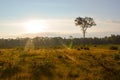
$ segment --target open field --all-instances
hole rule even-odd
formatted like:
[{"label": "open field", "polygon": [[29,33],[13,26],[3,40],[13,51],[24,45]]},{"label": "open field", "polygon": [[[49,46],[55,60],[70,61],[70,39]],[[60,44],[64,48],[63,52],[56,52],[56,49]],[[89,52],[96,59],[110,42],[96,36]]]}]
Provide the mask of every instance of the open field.
[{"label": "open field", "polygon": [[0,49],[0,80],[120,80],[120,46],[118,50],[110,50],[108,46],[98,46],[96,47],[90,47],[90,50],[78,49],[38,49],[34,50],[34,49],[25,50],[20,48],[10,49]]}]

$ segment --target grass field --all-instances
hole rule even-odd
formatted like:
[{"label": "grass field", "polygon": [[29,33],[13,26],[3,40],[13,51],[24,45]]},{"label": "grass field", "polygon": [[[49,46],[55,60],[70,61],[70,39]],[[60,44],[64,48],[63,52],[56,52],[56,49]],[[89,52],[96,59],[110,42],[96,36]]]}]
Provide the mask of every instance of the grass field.
[{"label": "grass field", "polygon": [[95,47],[90,47],[89,46],[90,50],[78,49],[51,49],[53,48],[47,49],[33,49],[25,50],[20,48],[10,49],[0,49],[0,80],[120,80],[120,47],[116,50],[111,50],[110,51],[109,46],[99,46]]}]

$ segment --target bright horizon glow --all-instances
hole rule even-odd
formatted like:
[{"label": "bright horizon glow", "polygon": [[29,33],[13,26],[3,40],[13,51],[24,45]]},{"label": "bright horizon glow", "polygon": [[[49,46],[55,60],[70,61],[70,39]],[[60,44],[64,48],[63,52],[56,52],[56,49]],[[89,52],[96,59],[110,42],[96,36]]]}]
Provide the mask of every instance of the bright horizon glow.
[{"label": "bright horizon glow", "polygon": [[[54,33],[56,36],[60,36],[55,34],[56,33],[60,32],[61,33],[66,33],[63,35],[67,35],[67,33],[65,32],[72,33],[79,33],[81,36],[82,34],[80,27],[76,27],[74,21],[76,17],[92,17],[97,25],[92,27],[87,30],[86,37],[89,35],[92,37],[104,36],[114,34],[120,34],[120,13],[119,6],[120,0],[75,0],[77,1],[73,0],[0,0],[0,38],[8,38],[12,36],[13,35],[17,35],[18,38],[19,36],[19,34],[28,34],[28,33],[32,34],[41,33],[50,32]],[[35,35],[38,36],[44,36],[42,35]],[[69,5],[68,3],[69,1]]]},{"label": "bright horizon glow", "polygon": [[44,29],[47,28],[47,27],[44,21],[42,20],[30,20],[26,22],[25,21],[23,25],[26,31],[26,33],[35,33],[44,32]]}]

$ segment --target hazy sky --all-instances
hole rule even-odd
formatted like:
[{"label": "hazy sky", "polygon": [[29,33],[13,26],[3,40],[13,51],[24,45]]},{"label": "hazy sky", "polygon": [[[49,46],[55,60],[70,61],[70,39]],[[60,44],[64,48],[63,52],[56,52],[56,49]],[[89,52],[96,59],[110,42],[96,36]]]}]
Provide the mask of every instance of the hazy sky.
[{"label": "hazy sky", "polygon": [[[32,33],[31,29],[32,30],[38,32],[58,32],[78,33],[82,34],[79,27],[75,27],[74,20],[75,18],[80,16],[83,17],[87,16],[90,17],[94,18],[95,22],[96,22],[97,26],[94,26],[87,31],[87,35],[95,36],[97,37],[99,33],[99,36],[104,36],[112,34],[120,34],[120,0],[0,0],[0,37],[5,37],[9,35],[15,35],[27,33]],[[27,27],[31,27],[30,29]],[[36,28],[39,27],[40,25],[40,28]],[[33,27],[34,24],[34,29]]]}]

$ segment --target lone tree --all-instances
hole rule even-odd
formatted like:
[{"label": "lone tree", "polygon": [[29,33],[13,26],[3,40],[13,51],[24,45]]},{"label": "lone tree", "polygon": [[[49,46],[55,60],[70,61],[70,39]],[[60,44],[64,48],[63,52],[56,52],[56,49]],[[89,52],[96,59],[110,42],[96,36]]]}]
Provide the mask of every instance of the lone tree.
[{"label": "lone tree", "polygon": [[94,18],[88,17],[83,18],[81,17],[77,17],[75,20],[75,24],[76,26],[80,26],[83,34],[84,44],[85,47],[85,35],[87,28],[89,28],[96,25],[96,24],[93,19]]}]

